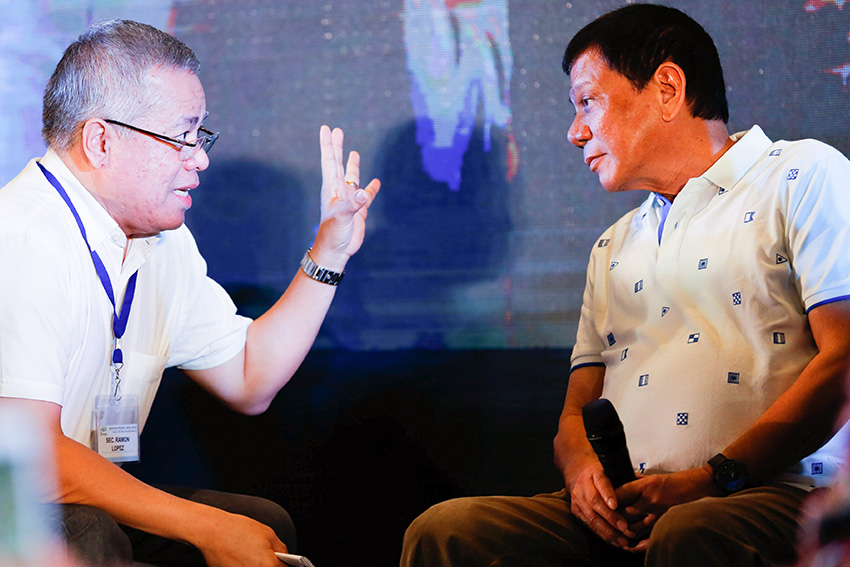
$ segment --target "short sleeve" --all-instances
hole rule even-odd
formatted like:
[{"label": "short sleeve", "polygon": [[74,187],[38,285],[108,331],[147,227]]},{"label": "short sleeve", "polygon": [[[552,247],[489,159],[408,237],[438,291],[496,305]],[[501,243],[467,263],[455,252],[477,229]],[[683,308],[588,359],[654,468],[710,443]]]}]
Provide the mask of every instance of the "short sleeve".
[{"label": "short sleeve", "polygon": [[571,358],[571,368],[590,365],[602,365],[602,354],[604,347],[600,341],[598,331],[596,327],[595,306],[594,301],[595,279],[597,275],[598,251],[598,243],[591,252],[587,269],[586,282],[575,344]]},{"label": "short sleeve", "polygon": [[75,334],[71,328],[71,322],[82,314],[69,312],[79,303],[73,301],[67,275],[63,277],[63,262],[58,253],[48,242],[32,234],[0,234],[0,397],[16,397],[63,403],[64,381],[69,369]]},{"label": "short sleeve", "polygon": [[850,162],[835,149],[812,141],[822,148],[819,158],[812,161],[809,166],[792,167],[787,171],[786,238],[802,300],[807,311],[820,304],[850,296]]},{"label": "short sleeve", "polygon": [[198,370],[212,368],[230,360],[244,348],[251,319],[238,315],[235,304],[223,288],[216,282],[207,276],[206,265],[188,229],[184,225],[176,236],[185,239],[176,249],[181,251],[182,257],[179,261],[184,268],[180,278],[182,284],[179,323],[173,334],[168,366],[177,366],[189,370]]}]

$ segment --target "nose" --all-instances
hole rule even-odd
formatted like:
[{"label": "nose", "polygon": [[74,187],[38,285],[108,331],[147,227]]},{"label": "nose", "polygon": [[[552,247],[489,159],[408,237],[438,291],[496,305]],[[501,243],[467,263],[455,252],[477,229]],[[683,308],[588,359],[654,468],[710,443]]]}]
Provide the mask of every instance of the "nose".
[{"label": "nose", "polygon": [[210,162],[207,153],[202,147],[193,155],[188,159],[184,161],[184,167],[188,170],[193,170],[202,171],[208,168]]},{"label": "nose", "polygon": [[571,143],[582,149],[586,142],[590,139],[591,135],[589,127],[581,119],[580,113],[577,112],[568,131],[568,138]]}]

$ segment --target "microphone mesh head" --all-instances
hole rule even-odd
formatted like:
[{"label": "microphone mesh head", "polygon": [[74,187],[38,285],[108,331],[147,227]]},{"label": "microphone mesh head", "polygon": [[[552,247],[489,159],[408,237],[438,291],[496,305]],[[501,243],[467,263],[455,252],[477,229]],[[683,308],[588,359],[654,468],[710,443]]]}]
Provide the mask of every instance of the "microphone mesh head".
[{"label": "microphone mesh head", "polygon": [[620,429],[622,425],[617,413],[610,401],[604,398],[600,398],[584,406],[582,412],[585,428],[588,436],[594,435],[595,436],[605,432]]}]

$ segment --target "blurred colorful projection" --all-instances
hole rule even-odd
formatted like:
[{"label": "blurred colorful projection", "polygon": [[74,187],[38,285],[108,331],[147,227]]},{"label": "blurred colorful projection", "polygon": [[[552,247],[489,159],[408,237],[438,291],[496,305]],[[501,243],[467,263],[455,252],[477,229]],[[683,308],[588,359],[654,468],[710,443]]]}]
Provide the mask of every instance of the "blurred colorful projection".
[{"label": "blurred colorful projection", "polygon": [[825,71],[835,75],[841,76],[843,81],[843,85],[846,89],[847,85],[847,81],[850,76],[850,63],[829,69]]},{"label": "blurred colorful projection", "polygon": [[174,5],[186,0],[92,0],[80,1],[32,0],[24,2],[13,0],[0,0],[0,187],[13,178],[31,158],[42,155],[46,149],[40,135],[43,89],[65,48],[93,21],[118,17],[142,21],[173,33],[175,12]]},{"label": "blurred colorful projection", "polygon": [[[832,5],[836,6],[839,10],[843,10],[845,4],[845,0],[807,0],[803,8],[807,12],[816,12],[828,6]],[[824,72],[839,76],[842,78],[844,88],[846,89],[847,85],[848,77],[850,77],[850,63],[845,63],[842,65],[838,65],[834,67],[824,70]],[[850,42],[850,32],[848,32],[847,41]]]},{"label": "blurred colorful projection", "polygon": [[434,181],[445,182],[452,191],[459,191],[464,155],[468,148],[480,109],[484,151],[490,152],[493,126],[505,130],[507,141],[507,181],[511,180],[516,173],[519,162],[517,146],[511,130],[510,85],[513,63],[513,56],[508,34],[508,0],[406,0],[404,8],[404,36],[407,65],[411,78],[411,100],[416,121],[416,137],[421,150],[424,170]]},{"label": "blurred colorful projection", "polygon": [[810,12],[816,11],[828,5],[836,5],[839,9],[843,9],[846,0],[808,0],[804,6],[804,10]]}]

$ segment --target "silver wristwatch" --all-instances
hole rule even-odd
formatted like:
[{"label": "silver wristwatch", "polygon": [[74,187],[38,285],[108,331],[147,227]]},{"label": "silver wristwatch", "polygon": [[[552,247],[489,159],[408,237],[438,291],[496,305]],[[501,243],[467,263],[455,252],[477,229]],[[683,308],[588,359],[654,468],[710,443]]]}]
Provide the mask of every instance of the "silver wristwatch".
[{"label": "silver wristwatch", "polygon": [[308,249],[302,259],[300,265],[305,274],[316,281],[330,285],[336,286],[340,283],[344,276],[344,272],[340,273],[321,266],[315,263],[310,256],[310,249]]}]

